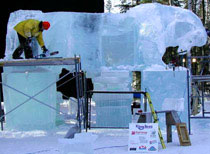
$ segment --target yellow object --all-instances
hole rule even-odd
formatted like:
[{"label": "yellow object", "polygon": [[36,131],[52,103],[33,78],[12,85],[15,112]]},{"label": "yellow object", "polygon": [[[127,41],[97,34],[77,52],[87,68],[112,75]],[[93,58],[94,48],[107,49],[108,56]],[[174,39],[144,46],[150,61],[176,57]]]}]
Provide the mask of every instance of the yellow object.
[{"label": "yellow object", "polygon": [[[158,118],[156,113],[154,109],[154,107],[152,103],[151,98],[149,94],[149,93],[146,92],[146,96],[148,100],[149,104],[152,114],[152,115],[154,119],[154,123],[158,123]],[[159,125],[158,127],[158,133],[162,147],[164,150],[166,148],[162,135]]]},{"label": "yellow object", "polygon": [[31,37],[36,37],[36,38],[38,42],[41,47],[44,46],[43,36],[42,35],[42,30],[41,32],[39,27],[40,21],[32,19],[27,19],[29,20],[25,20],[17,24],[14,28],[17,32],[18,33],[22,36],[26,38]]}]

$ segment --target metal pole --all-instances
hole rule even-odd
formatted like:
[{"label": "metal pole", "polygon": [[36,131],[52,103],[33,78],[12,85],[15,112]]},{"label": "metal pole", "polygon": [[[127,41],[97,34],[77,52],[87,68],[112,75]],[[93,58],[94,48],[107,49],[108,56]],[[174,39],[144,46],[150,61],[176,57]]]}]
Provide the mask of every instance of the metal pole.
[{"label": "metal pole", "polygon": [[[192,82],[192,75],[191,60],[191,51],[188,51],[187,56],[187,68],[188,68],[187,72],[187,76],[188,92],[188,120],[189,130],[189,134],[191,134],[191,120],[190,122],[191,114],[191,103],[190,105],[191,101],[191,87],[190,89]],[[189,1],[188,2],[190,1],[190,6],[191,8],[189,8],[189,3],[188,4],[188,9],[192,10],[191,2],[191,0],[187,0]]]},{"label": "metal pole", "polygon": [[147,98],[145,94],[144,96],[144,104],[143,102],[144,106],[144,112],[147,112]]},{"label": "metal pole", "polygon": [[86,133],[87,131],[88,122],[87,124],[88,118],[88,108],[87,93],[87,88],[86,77],[86,73],[84,72],[83,80],[84,84],[84,93],[83,91],[85,101],[84,114],[85,118],[84,116],[84,125],[86,129]]},{"label": "metal pole", "polygon": [[[0,117],[4,116],[3,115],[3,111],[1,103],[2,101],[1,96],[2,90],[0,86]],[[3,118],[0,118],[1,125],[1,129],[3,132]],[[1,76],[1,72],[0,74]]]},{"label": "metal pole", "polygon": [[190,82],[189,84],[190,80],[190,73],[189,75],[190,71],[188,69],[187,71],[187,95],[188,109],[188,120],[189,134],[191,134],[191,118],[190,120],[191,116],[191,104],[189,103],[191,103],[190,99],[191,101],[190,92]]},{"label": "metal pole", "polygon": [[[89,129],[91,129],[91,104],[92,100],[90,96],[90,101],[89,105],[90,103],[89,111],[90,109],[89,114]],[[93,95],[93,93],[89,93],[89,95]]]},{"label": "metal pole", "polygon": [[81,120],[81,124],[83,120],[83,125],[84,129],[86,127],[85,122],[86,118],[85,120],[86,113],[85,100],[85,85],[86,87],[85,82],[86,77],[85,76],[85,72],[82,71],[81,62],[81,56],[79,56],[78,70],[79,72],[79,80],[78,84],[80,97],[80,112],[82,119],[79,120]]},{"label": "metal pole", "polygon": [[88,95],[86,93],[85,100],[85,106],[86,104],[85,109],[86,110],[85,113],[86,111],[85,115],[85,119],[86,119],[85,123],[86,127],[85,125],[86,131],[87,133],[88,125]]},{"label": "metal pole", "polygon": [[[78,76],[79,81],[78,84],[79,90],[80,94],[79,92],[80,96],[79,94],[80,108],[80,114],[82,114],[82,118],[84,118],[84,102],[83,95],[84,97],[83,82],[83,77],[82,72],[83,74],[81,66],[81,56],[79,56],[78,67],[78,73],[79,71]],[[82,122],[82,121],[81,117],[80,120],[80,126]]]},{"label": "metal pole", "polygon": [[78,107],[78,111],[77,116],[79,124],[79,128],[80,130],[79,131],[81,132],[81,124],[80,109],[80,98],[79,94],[80,96],[79,89],[79,81],[78,70],[79,68],[78,63],[79,63],[76,58],[76,54],[75,56],[75,66],[76,80],[76,87],[77,95]]},{"label": "metal pole", "polygon": [[204,82],[201,82],[202,88],[202,116],[205,117],[204,111],[205,113],[204,106]]}]

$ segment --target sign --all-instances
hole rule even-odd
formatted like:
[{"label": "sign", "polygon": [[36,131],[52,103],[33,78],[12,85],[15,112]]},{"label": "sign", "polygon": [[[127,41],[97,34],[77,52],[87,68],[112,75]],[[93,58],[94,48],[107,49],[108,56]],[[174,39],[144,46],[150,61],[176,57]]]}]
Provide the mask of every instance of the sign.
[{"label": "sign", "polygon": [[129,126],[129,136],[128,151],[131,152],[157,152],[158,150],[158,124],[156,123],[130,123]]}]

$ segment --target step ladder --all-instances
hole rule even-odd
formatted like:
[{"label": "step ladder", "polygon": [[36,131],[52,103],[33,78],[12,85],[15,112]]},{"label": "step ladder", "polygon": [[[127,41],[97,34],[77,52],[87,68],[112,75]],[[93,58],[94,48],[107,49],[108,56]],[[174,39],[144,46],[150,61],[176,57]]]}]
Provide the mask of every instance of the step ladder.
[{"label": "step ladder", "polygon": [[[183,146],[190,146],[191,144],[189,136],[186,125],[186,123],[182,123],[180,118],[177,112],[178,111],[173,110],[157,111],[154,111],[154,108],[150,97],[148,93],[147,96],[148,100],[150,100],[149,103],[152,113],[153,119],[154,117],[154,122],[158,123],[157,115],[157,114],[161,113],[165,113],[166,120],[167,132],[167,143],[172,142],[172,125],[174,125],[176,126],[179,139],[180,145]],[[159,132],[160,135],[159,135],[161,143],[161,144],[164,143],[161,136],[162,136],[160,130]],[[153,113],[155,112],[155,114]],[[156,118],[157,120],[155,120]]]},{"label": "step ladder", "polygon": [[[146,96],[148,100],[148,101],[151,111],[154,121],[154,123],[158,123],[158,118],[156,113],[154,109],[154,107],[152,103],[151,98],[148,92],[146,92]],[[163,150],[164,149],[166,148],[162,135],[160,127],[158,125],[158,133]]]}]

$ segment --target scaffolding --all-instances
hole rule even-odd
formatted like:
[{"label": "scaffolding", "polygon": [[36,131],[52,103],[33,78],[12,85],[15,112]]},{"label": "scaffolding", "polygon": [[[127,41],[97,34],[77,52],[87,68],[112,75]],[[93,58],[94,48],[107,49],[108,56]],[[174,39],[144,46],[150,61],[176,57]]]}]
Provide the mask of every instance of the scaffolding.
[{"label": "scaffolding", "polygon": [[[188,69],[190,70],[188,74],[188,80],[190,84],[188,85],[189,87],[188,89],[190,90],[191,89],[191,91],[189,91],[189,114],[189,133],[191,133],[191,119],[209,119],[210,117],[210,116],[207,116],[210,112],[209,113],[206,109],[205,100],[206,100],[210,97],[209,93],[206,93],[207,90],[206,85],[210,84],[210,75],[208,74],[203,74],[204,67],[208,65],[209,68],[210,56],[192,56],[188,55]],[[192,70],[191,61],[194,57],[194,59],[202,59],[203,66],[199,75],[193,75]],[[191,85],[191,88],[190,87]]]},{"label": "scaffolding", "polygon": [[[80,132],[81,130],[81,125],[84,114],[80,112],[82,112],[83,111],[82,106],[83,99],[84,98],[80,97],[83,92],[83,86],[82,84],[83,80],[80,72],[82,72],[81,67],[81,61],[80,57],[74,56],[74,58],[54,58],[34,59],[28,59],[18,60],[6,61],[4,60],[0,61],[0,67],[8,67],[23,66],[21,67],[28,66],[46,66],[65,65],[74,65],[75,73],[74,71],[75,75],[72,79],[69,79],[67,82],[71,80],[74,78],[76,79],[77,102],[78,107],[77,114],[78,127],[80,128]],[[30,96],[6,84],[1,82],[2,86],[5,86],[14,90],[17,92],[22,94],[28,97],[28,99],[22,103],[6,113],[1,112],[3,108],[1,104],[0,102],[0,116],[1,128],[3,131],[3,122],[4,117],[23,105],[32,99],[39,103],[46,106],[50,109],[56,110],[57,112],[57,109],[35,98],[35,97],[41,93],[45,90],[49,88],[50,86],[55,84],[66,76],[70,74],[72,72],[70,72],[58,80],[52,83],[45,88],[43,89],[33,96]],[[58,113],[63,113],[60,111],[58,111]],[[0,100],[2,100],[1,97]],[[1,93],[1,88],[0,91]]]},{"label": "scaffolding", "polygon": [[[117,128],[126,129],[128,128],[129,120],[125,119],[121,119],[123,120],[123,125],[119,126],[118,127],[117,123],[113,124],[116,126],[112,126],[108,125],[108,126],[101,125],[102,119],[99,119],[100,123],[99,125],[95,126],[94,123],[97,124],[96,119],[93,117],[96,116],[95,109],[94,108],[99,104],[107,105],[113,107],[112,105],[114,105],[115,108],[117,106],[115,105],[121,105],[121,106],[125,105],[125,99],[129,97],[130,98],[132,98],[134,94],[138,94],[143,96],[144,97],[144,101],[141,104],[141,108],[138,109],[143,109],[144,112],[147,112],[147,104],[146,92],[138,91],[87,91],[86,98],[86,109],[87,113],[86,118],[86,132],[89,127],[89,129],[94,128]],[[130,111],[130,115],[131,113],[131,105],[133,100],[132,99],[128,99],[127,101],[126,99],[126,106],[125,110]],[[113,118],[121,118],[116,116],[116,112],[113,112],[115,115],[112,115],[111,112],[110,113],[106,107],[105,111],[106,110],[110,116],[113,116]],[[97,97],[97,95],[99,99],[98,100],[94,102],[92,98],[93,96]],[[107,115],[102,115],[103,117],[107,118]],[[106,98],[106,101],[102,101],[104,100],[101,98]],[[119,101],[119,103],[117,104],[116,101]],[[126,113],[124,113],[125,116],[126,118]],[[116,120],[119,121],[119,120],[120,119]]]}]

